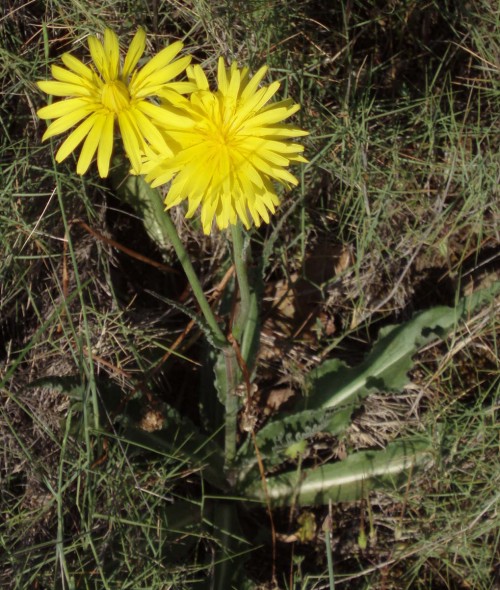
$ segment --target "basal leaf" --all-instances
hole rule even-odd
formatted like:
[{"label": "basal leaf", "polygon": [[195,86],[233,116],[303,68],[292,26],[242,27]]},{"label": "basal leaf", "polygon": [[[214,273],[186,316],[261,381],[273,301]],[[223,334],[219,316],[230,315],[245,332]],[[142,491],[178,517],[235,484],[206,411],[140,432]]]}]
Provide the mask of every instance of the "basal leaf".
[{"label": "basal leaf", "polygon": [[[256,435],[256,443],[266,469],[274,468],[289,459],[289,449],[321,432],[338,435],[350,425],[353,412],[370,392],[379,390],[386,391],[401,389],[408,382],[407,374],[412,366],[412,355],[424,344],[438,337],[443,337],[456,324],[458,319],[493,297],[500,289],[498,283],[487,290],[481,291],[461,300],[456,308],[438,307],[418,314],[406,324],[387,327],[381,330],[378,341],[362,363],[355,367],[349,367],[337,359],[328,360],[312,371],[309,377],[310,394],[302,404],[308,408],[285,416],[280,415],[264,426]],[[238,481],[242,484],[259,478],[256,454],[252,441],[248,440],[238,451],[237,460]]]},{"label": "basal leaf", "polygon": [[39,378],[28,384],[29,389],[39,387],[51,389],[68,396],[70,399],[78,401],[83,401],[85,396],[86,386],[80,375],[70,375],[64,376],[51,375]]},{"label": "basal leaf", "polygon": [[157,246],[161,252],[167,252],[170,245],[161,226],[161,222],[162,218],[165,214],[165,208],[161,198],[157,190],[151,188],[142,176],[138,176],[128,175],[128,165],[122,163],[114,167],[110,177],[112,181],[118,197],[131,206],[143,221],[144,226],[149,237]]},{"label": "basal leaf", "polygon": [[[367,492],[374,488],[398,486],[406,480],[410,469],[413,474],[414,468],[432,464],[432,441],[423,437],[415,437],[410,439],[393,442],[385,450],[365,451],[354,453],[345,460],[303,470],[298,469],[267,478],[267,495],[273,507],[287,506],[291,504],[306,505],[326,504],[330,500],[337,502],[358,500],[366,496]],[[263,502],[267,502],[261,482],[257,480],[242,492],[248,499]]]},{"label": "basal leaf", "polygon": [[398,391],[408,383],[407,373],[412,368],[412,357],[420,347],[437,338],[443,338],[457,323],[461,317],[491,297],[500,290],[498,282],[487,290],[481,291],[460,300],[456,308],[442,306],[418,313],[410,320],[403,324],[382,329],[377,342],[361,364],[354,367],[347,367],[335,361],[328,361],[310,373],[310,394],[303,403],[309,408],[331,408],[350,403],[355,403],[373,391]]},{"label": "basal leaf", "polygon": [[[333,435],[340,433],[350,424],[350,418],[353,407],[338,407],[330,411],[321,409],[317,410],[304,410],[290,415],[280,416],[267,424],[256,433],[255,441],[266,469],[270,469],[279,465],[290,458],[290,449],[305,442],[313,436],[321,432],[327,432]],[[256,453],[252,439],[248,439],[242,447],[238,450],[236,466],[238,480],[241,482],[248,477],[260,478],[258,469]]]}]

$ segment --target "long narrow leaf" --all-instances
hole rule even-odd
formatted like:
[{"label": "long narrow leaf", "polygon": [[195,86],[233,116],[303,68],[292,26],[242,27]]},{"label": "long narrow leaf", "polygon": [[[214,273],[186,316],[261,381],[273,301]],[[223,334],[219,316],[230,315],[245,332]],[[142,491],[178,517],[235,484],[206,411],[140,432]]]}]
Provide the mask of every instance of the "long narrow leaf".
[{"label": "long narrow leaf", "polygon": [[[393,487],[404,482],[409,470],[413,471],[413,468],[431,464],[433,459],[432,450],[433,446],[431,440],[421,437],[391,443],[384,451],[361,451],[353,454],[343,461],[314,468],[288,472],[267,478],[267,494],[273,506],[288,506],[292,504],[305,505],[327,504],[330,499],[335,502],[359,500],[373,487]],[[265,496],[261,482],[256,481],[242,492],[248,499],[266,502]]]},{"label": "long narrow leaf", "polygon": [[331,408],[355,402],[374,391],[398,391],[408,383],[407,373],[412,368],[412,357],[420,347],[438,338],[443,338],[465,314],[492,297],[500,291],[500,282],[496,282],[489,288],[462,299],[456,308],[441,306],[416,314],[410,321],[398,326],[389,326],[381,330],[378,341],[362,363],[352,368],[341,365],[336,361],[328,361],[310,373],[311,392],[305,403],[308,408]]}]

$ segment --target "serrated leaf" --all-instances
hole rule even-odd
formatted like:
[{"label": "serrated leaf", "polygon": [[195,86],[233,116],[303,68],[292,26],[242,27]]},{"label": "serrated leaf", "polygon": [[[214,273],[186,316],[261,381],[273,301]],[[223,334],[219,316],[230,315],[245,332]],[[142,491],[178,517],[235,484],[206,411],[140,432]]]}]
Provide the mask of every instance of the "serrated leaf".
[{"label": "serrated leaf", "polygon": [[304,439],[300,441],[295,443],[290,444],[285,450],[285,455],[292,460],[296,460],[306,451],[307,447],[307,443]]},{"label": "serrated leaf", "polygon": [[[353,412],[370,392],[378,390],[388,391],[401,389],[408,382],[407,373],[412,366],[412,355],[424,344],[437,337],[443,337],[449,329],[456,324],[457,319],[493,297],[500,291],[500,283],[461,300],[456,308],[440,307],[418,314],[406,324],[386,327],[380,333],[377,343],[361,365],[351,368],[337,359],[328,360],[312,371],[309,377],[311,393],[304,403],[311,409],[299,411],[287,416],[278,416],[262,428],[256,435],[256,443],[266,468],[270,469],[279,465],[287,459],[287,449],[304,441],[321,432],[338,435],[350,425]],[[258,480],[257,460],[253,442],[248,440],[237,452],[238,482]]]},{"label": "serrated leaf", "polygon": [[[393,442],[383,451],[362,451],[354,453],[345,460],[315,468],[296,470],[266,478],[267,496],[273,507],[288,506],[292,504],[303,505],[315,505],[326,504],[331,500],[335,502],[354,501],[363,498],[370,489],[397,486],[406,481],[409,469],[413,474],[414,468],[430,465],[433,460],[433,445],[429,439],[422,437],[416,437],[406,440]],[[266,503],[266,496],[261,482],[256,481],[241,492],[246,498]]]},{"label": "serrated leaf", "polygon": [[86,390],[86,387],[80,375],[58,376],[53,375],[51,376],[42,377],[28,384],[27,387],[31,388],[38,387],[46,388],[54,390],[67,396],[74,400],[83,401]]},{"label": "serrated leaf", "polygon": [[[328,432],[335,434],[334,430],[337,426],[340,431],[349,425],[351,410],[345,413],[345,408],[337,408],[331,412],[322,410],[307,410],[284,416],[280,416],[268,423],[256,433],[255,442],[266,469],[270,469],[279,465],[288,459],[287,453],[291,446],[304,444],[310,438],[320,432]],[[249,476],[260,479],[257,463],[257,457],[252,438],[248,440],[239,449],[237,455],[237,466],[238,480],[241,482]]]}]

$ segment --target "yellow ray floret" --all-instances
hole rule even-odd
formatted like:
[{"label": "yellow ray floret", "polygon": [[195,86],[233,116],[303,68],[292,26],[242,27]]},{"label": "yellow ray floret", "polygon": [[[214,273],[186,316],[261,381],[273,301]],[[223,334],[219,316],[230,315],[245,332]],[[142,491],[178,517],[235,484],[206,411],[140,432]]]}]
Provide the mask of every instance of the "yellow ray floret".
[{"label": "yellow ray floret", "polygon": [[52,80],[38,82],[39,89],[50,95],[67,98],[42,108],[37,112],[40,118],[53,120],[43,136],[43,140],[65,132],[76,126],[62,144],[56,154],[56,161],[61,162],[83,142],[77,166],[77,173],[84,175],[97,152],[98,171],[102,178],[108,175],[116,123],[118,124],[124,147],[134,172],[138,173],[141,165],[141,155],[147,145],[166,154],[172,153],[164,134],[160,133],[154,121],[157,117],[169,118],[168,104],[161,107],[151,103],[149,99],[160,95],[164,98],[166,93],[189,92],[196,87],[191,83],[170,81],[184,71],[190,62],[190,56],[174,60],[183,47],[182,43],[176,42],[164,49],[138,70],[137,65],[145,49],[147,36],[141,27],[135,34],[122,64],[120,58],[119,40],[115,33],[109,29],[105,30],[103,42],[94,37],[89,37],[88,44],[92,62],[88,66],[69,53],[62,55],[63,67],[52,65]]},{"label": "yellow ray floret", "polygon": [[280,87],[278,82],[258,88],[267,70],[264,65],[251,79],[247,68],[238,69],[235,62],[227,69],[221,57],[218,63],[218,91],[210,92],[208,81],[201,66],[187,67],[188,78],[198,87],[188,98],[180,97],[175,103],[175,109],[179,116],[157,120],[178,147],[174,156],[154,149],[147,151],[142,170],[153,187],[172,181],[165,200],[167,209],[188,199],[187,217],[191,217],[201,204],[201,219],[204,233],[210,233],[214,219],[221,230],[241,219],[247,230],[253,222],[258,227],[263,219],[267,223],[279,202],[273,180],[286,186],[297,185],[298,181],[287,169],[291,163],[306,161],[302,154],[304,147],[288,140],[304,136],[307,132],[283,122],[301,108],[290,100],[269,103]]}]

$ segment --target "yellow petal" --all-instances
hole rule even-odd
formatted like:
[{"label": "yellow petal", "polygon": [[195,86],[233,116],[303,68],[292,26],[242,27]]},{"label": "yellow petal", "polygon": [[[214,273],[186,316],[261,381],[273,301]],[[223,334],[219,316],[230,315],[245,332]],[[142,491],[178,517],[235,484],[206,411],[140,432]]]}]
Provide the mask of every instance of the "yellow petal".
[{"label": "yellow petal", "polygon": [[252,152],[249,158],[249,162],[259,171],[259,175],[264,174],[270,176],[272,172],[272,167],[256,153]]},{"label": "yellow petal", "polygon": [[210,200],[204,202],[202,206],[201,215],[201,219],[203,231],[207,236],[211,233],[211,229],[216,208],[216,202],[210,201]]},{"label": "yellow petal", "polygon": [[88,84],[86,80],[77,74],[73,72],[54,64],[51,68],[52,75],[56,80],[79,86],[87,87]]},{"label": "yellow petal", "polygon": [[152,145],[155,150],[161,153],[166,157],[172,156],[173,154],[164,137],[157,127],[138,109],[134,109],[132,112],[136,122],[138,130],[144,137],[148,143]]},{"label": "yellow petal", "polygon": [[261,175],[253,165],[250,161],[247,161],[245,167],[241,169],[238,175],[241,179],[245,175],[256,187],[260,188],[263,187],[263,180]]},{"label": "yellow petal", "polygon": [[289,165],[290,161],[289,159],[277,153],[270,150],[264,149],[259,149],[259,155],[271,164],[277,166],[285,167]]},{"label": "yellow petal", "polygon": [[203,198],[203,194],[201,194],[194,196],[190,194],[188,199],[188,209],[186,213],[186,218],[191,218],[194,214],[198,208]]},{"label": "yellow petal", "polygon": [[64,82],[48,80],[50,81],[38,81],[37,84],[40,89],[47,94],[58,96],[91,96],[91,91],[87,88],[81,85],[72,84]]},{"label": "yellow petal", "polygon": [[37,112],[38,116],[43,119],[53,119],[62,117],[79,109],[88,107],[89,103],[85,98],[73,98],[72,99],[62,100],[41,108]]},{"label": "yellow petal", "polygon": [[132,85],[131,91],[135,98],[140,98],[153,95],[157,95],[162,86],[185,70],[191,59],[191,56],[186,56],[152,73],[141,81],[140,87],[135,80]]},{"label": "yellow petal", "polygon": [[273,108],[261,111],[259,114],[246,121],[244,127],[249,128],[257,127],[274,124],[280,122],[289,117],[299,110],[300,105],[295,105],[295,107],[277,107],[272,105]]},{"label": "yellow petal", "polygon": [[218,204],[216,211],[216,221],[219,229],[224,229],[228,227],[230,218],[232,217],[232,209],[230,203],[225,201],[224,198],[220,198]]},{"label": "yellow petal", "polygon": [[56,161],[61,162],[70,154],[71,154],[86,136],[93,125],[97,116],[95,113],[82,122],[67,138],[61,145],[56,155]]},{"label": "yellow petal", "polygon": [[132,73],[138,62],[144,52],[146,45],[146,34],[143,28],[140,26],[132,41],[126,55],[122,73],[124,83]]},{"label": "yellow petal", "polygon": [[255,206],[256,209],[261,218],[268,224],[270,220],[269,213],[265,205],[264,201],[260,199],[256,199]]},{"label": "yellow petal", "polygon": [[223,58],[219,56],[217,67],[217,75],[218,89],[222,92],[223,96],[227,94],[228,87],[228,83],[227,74]]},{"label": "yellow petal", "polygon": [[64,53],[61,58],[65,66],[72,71],[90,82],[93,82],[95,75],[93,71],[87,66],[80,61],[80,60],[68,53]]},{"label": "yellow petal", "polygon": [[240,130],[240,135],[246,135],[262,137],[288,138],[301,137],[309,135],[309,132],[300,129],[286,124],[279,125],[278,123],[272,126],[260,127],[252,127],[248,129],[244,129]]},{"label": "yellow petal", "polygon": [[171,180],[175,173],[175,171],[166,171],[163,173],[153,171],[152,173],[146,175],[146,180],[150,183],[153,188],[160,186],[167,183]]},{"label": "yellow petal", "polygon": [[107,28],[104,33],[104,43],[103,47],[108,71],[109,80],[116,80],[118,77],[120,63],[119,45],[119,41],[117,36],[111,29]]},{"label": "yellow petal", "polygon": [[265,65],[260,68],[252,78],[245,86],[241,94],[240,99],[243,101],[245,101],[255,93],[260,83],[264,77],[268,69]]},{"label": "yellow petal", "polygon": [[106,82],[110,81],[108,74],[108,70],[106,57],[103,46],[99,40],[93,36],[88,37],[88,45],[92,60],[97,69]]},{"label": "yellow petal", "polygon": [[88,116],[90,112],[89,109],[81,108],[74,111],[53,121],[49,126],[42,137],[42,141],[66,131],[75,125],[84,118]]},{"label": "yellow petal", "polygon": [[237,198],[235,204],[236,210],[239,218],[243,223],[246,229],[250,229],[250,223],[248,217],[247,209],[245,203],[242,199],[243,198]]},{"label": "yellow petal", "polygon": [[174,206],[183,200],[186,196],[182,182],[179,181],[177,176],[173,181],[164,201],[167,208]]},{"label": "yellow petal", "polygon": [[272,140],[270,139],[260,138],[260,140],[265,142],[264,145],[266,149],[272,150],[277,153],[286,154],[295,154],[302,153],[305,148],[301,145],[293,143],[288,143],[281,141]]},{"label": "yellow petal", "polygon": [[240,73],[237,69],[231,73],[230,81],[225,94],[229,98],[231,98],[236,101],[238,97],[240,86]]},{"label": "yellow petal", "polygon": [[267,88],[262,88],[255,94],[250,98],[244,102],[240,101],[240,105],[231,123],[232,128],[236,129],[242,124],[245,119],[251,116],[255,116],[255,114],[259,109],[259,105],[262,105],[262,100],[266,92]]},{"label": "yellow petal", "polygon": [[141,148],[136,128],[135,128],[134,123],[127,111],[123,111],[118,114],[118,120],[125,151],[131,162],[134,173],[139,174],[141,167]]},{"label": "yellow petal", "polygon": [[199,90],[209,90],[209,84],[205,74],[203,70],[198,64],[193,67],[188,69],[189,73],[188,72],[188,77],[194,82]]},{"label": "yellow petal", "polygon": [[96,151],[101,138],[102,131],[106,120],[106,115],[102,114],[98,114],[95,118],[94,123],[88,134],[82,147],[79,159],[77,165],[77,174],[83,175],[88,169]]},{"label": "yellow petal", "polygon": [[137,74],[134,80],[132,81],[131,86],[133,85],[134,89],[133,91],[142,87],[142,85],[146,78],[155,72],[166,67],[179,52],[182,49],[183,45],[179,40],[161,51],[146,64],[144,66]]},{"label": "yellow petal", "polygon": [[98,170],[101,178],[107,177],[113,148],[113,139],[114,115],[110,113],[106,115],[106,116],[100,139],[98,146],[97,159]]},{"label": "yellow petal", "polygon": [[173,109],[152,104],[146,101],[142,101],[136,105],[136,108],[143,112],[146,116],[170,129],[188,129],[194,127],[194,122],[192,118]]},{"label": "yellow petal", "polygon": [[158,96],[166,98],[167,100],[171,100],[171,94],[188,94],[198,90],[195,84],[191,82],[171,82],[164,85],[157,92]]}]

